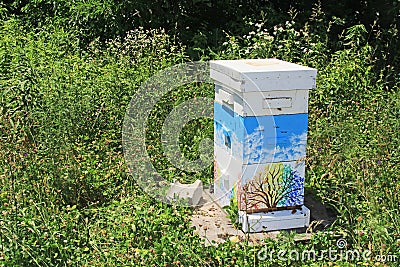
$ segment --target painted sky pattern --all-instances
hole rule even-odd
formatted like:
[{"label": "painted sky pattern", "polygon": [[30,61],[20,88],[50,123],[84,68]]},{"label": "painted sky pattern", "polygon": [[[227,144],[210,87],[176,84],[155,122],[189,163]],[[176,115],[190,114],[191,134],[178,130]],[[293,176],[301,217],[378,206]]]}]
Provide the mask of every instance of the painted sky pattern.
[{"label": "painted sky pattern", "polygon": [[[275,207],[302,205],[304,200],[304,162],[295,163],[297,160],[305,157],[306,153],[308,118],[308,114],[297,114],[270,116],[256,116],[242,117],[227,107],[215,102],[214,105],[214,115],[215,145],[225,150],[230,155],[241,161],[242,165],[240,189],[233,186],[242,193],[247,191],[242,187],[256,179],[266,166],[271,166],[271,168],[282,168],[279,176],[270,177],[268,173],[264,173],[265,179],[261,183],[269,183],[269,179],[274,179],[275,183],[288,185],[280,188],[286,192],[280,191],[271,195],[282,196],[272,202]],[[224,185],[221,178],[216,189],[225,192],[228,199],[233,197],[231,190]],[[265,203],[261,203],[249,208],[274,208],[267,206],[271,204]],[[256,196],[256,192],[247,192],[248,196]],[[229,170],[227,175],[232,175]],[[227,168],[232,170],[233,166]],[[260,187],[257,186],[252,189]]]},{"label": "painted sky pattern", "polygon": [[224,147],[226,143],[227,135],[232,145],[231,148],[231,154],[236,157],[243,160],[244,164],[253,164],[269,162],[277,162],[298,160],[306,155],[307,130],[308,118],[308,114],[297,114],[273,116],[242,117],[219,104],[215,102],[214,115],[216,119],[215,125],[216,145]]}]

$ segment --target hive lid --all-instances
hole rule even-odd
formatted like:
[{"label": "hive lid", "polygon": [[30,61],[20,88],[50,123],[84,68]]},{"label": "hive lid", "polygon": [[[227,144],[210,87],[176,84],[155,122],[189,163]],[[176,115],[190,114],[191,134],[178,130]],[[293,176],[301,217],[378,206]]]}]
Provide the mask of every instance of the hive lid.
[{"label": "hive lid", "polygon": [[245,59],[243,60],[220,60],[210,61],[210,75],[215,81],[215,82],[239,91],[241,92],[260,91],[285,90],[306,89],[315,89],[317,70],[315,69],[276,59]]}]

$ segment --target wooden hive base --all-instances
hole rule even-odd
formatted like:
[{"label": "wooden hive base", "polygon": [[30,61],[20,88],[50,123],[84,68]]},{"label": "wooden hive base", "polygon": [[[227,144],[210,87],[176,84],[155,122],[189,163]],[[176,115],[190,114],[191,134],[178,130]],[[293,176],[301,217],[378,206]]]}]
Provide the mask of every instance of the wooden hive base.
[{"label": "wooden hive base", "polygon": [[310,222],[310,211],[307,207],[303,206],[298,209],[292,209],[294,210],[286,209],[276,211],[253,213],[248,213],[244,211],[239,211],[239,223],[241,223],[243,232],[248,232],[253,233],[258,232],[269,231],[284,230],[297,228],[308,227]]}]

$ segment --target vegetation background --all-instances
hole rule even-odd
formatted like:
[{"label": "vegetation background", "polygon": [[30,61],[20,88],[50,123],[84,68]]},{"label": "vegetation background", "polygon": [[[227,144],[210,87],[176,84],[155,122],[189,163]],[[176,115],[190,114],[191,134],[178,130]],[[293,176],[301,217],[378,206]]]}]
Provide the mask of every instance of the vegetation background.
[{"label": "vegetation background", "polygon": [[[393,0],[339,1],[321,1],[159,0],[152,1],[104,0],[9,0],[0,3],[0,266],[314,266],[398,266],[400,259],[399,98],[399,32],[400,1]],[[338,217],[329,228],[315,233],[308,243],[294,243],[292,233],[283,233],[278,241],[267,240],[268,249],[325,250],[336,247],[338,238],[346,238],[349,249],[371,250],[371,260],[363,262],[337,260],[331,263],[329,259],[307,262],[270,260],[261,262],[256,256],[260,248],[229,241],[216,247],[206,247],[189,226],[191,209],[169,206],[153,200],[136,185],[124,162],[121,143],[121,126],[126,107],[140,84],[156,72],[168,66],[188,61],[218,59],[262,58],[274,57],[319,69],[317,88],[311,92],[309,111],[309,133],[306,184],[306,190],[334,210]],[[172,180],[190,181],[199,178],[206,182],[212,181],[212,166],[201,173],[183,172],[175,168],[163,157],[159,131],[163,121],[173,107],[194,96],[213,96],[213,87],[208,85],[192,85],[172,91],[160,101],[149,123],[148,148],[160,173]],[[200,139],[213,136],[212,120],[201,119],[190,122],[181,134],[182,149],[188,158],[197,158]],[[375,260],[375,255],[392,255],[398,262]]]}]

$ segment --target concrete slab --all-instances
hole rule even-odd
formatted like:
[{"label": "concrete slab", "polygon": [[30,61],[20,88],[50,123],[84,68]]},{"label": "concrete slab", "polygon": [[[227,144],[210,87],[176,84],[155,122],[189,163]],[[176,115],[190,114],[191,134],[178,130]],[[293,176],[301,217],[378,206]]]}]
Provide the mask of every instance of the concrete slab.
[{"label": "concrete slab", "polygon": [[181,183],[177,181],[172,184],[167,194],[167,199],[172,200],[170,201],[181,199],[186,201],[189,205],[196,206],[198,205],[202,196],[203,189],[203,185],[202,181],[198,180],[191,184],[181,184]]}]

